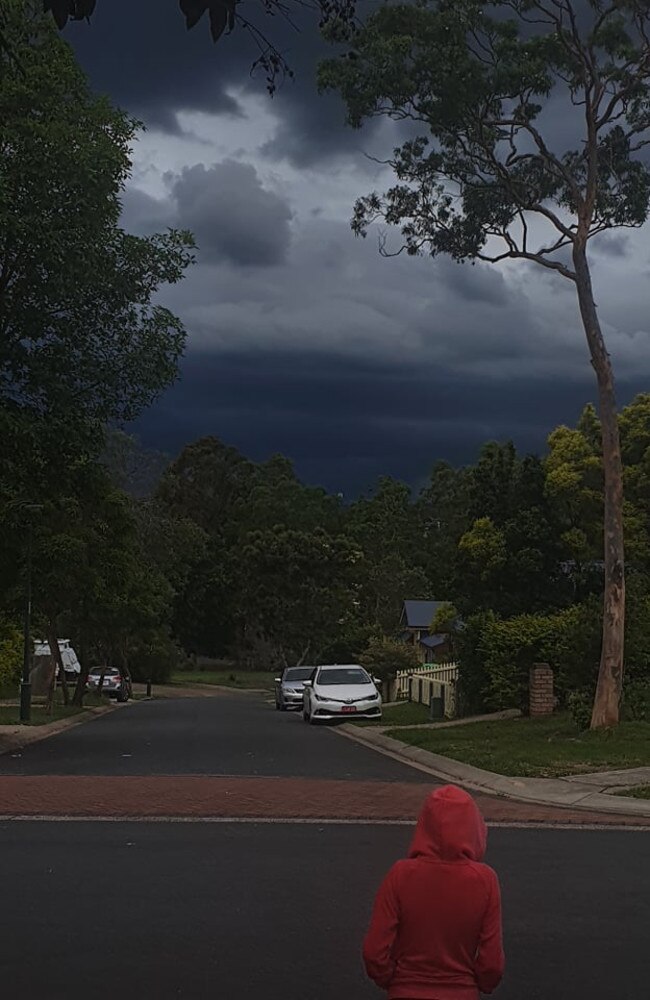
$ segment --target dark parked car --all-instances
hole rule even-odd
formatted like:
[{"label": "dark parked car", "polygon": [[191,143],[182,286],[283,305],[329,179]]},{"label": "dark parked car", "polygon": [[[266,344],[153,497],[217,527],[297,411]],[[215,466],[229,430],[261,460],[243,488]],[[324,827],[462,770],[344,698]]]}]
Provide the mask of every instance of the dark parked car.
[{"label": "dark parked car", "polygon": [[101,689],[101,693],[115,698],[122,703],[127,702],[132,696],[132,682],[128,671],[114,667],[97,667],[92,669],[88,677],[87,690],[91,692],[99,690],[101,675],[105,675]]}]

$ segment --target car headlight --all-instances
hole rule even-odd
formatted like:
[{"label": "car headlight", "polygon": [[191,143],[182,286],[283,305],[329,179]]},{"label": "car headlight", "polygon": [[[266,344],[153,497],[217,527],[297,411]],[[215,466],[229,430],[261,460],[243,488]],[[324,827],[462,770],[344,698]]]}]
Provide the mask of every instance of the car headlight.
[{"label": "car headlight", "polygon": [[362,700],[366,701],[376,701],[378,700],[378,696],[375,692],[375,694],[367,696]]},{"label": "car headlight", "polygon": [[317,701],[324,702],[328,700],[327,698],[316,693],[314,694],[315,698]]}]

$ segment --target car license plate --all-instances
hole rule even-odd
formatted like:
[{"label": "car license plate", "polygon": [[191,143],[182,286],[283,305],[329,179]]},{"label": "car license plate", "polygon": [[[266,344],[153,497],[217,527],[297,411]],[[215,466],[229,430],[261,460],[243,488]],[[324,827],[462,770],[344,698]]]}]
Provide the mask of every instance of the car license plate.
[{"label": "car license plate", "polygon": [[356,713],[357,710],[355,706],[343,706],[342,709],[342,713]]}]

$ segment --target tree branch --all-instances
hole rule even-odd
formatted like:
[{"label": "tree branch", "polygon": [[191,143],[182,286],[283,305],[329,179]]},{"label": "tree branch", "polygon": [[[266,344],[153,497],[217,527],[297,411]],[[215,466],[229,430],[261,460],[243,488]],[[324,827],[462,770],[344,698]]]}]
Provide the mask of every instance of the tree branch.
[{"label": "tree branch", "polygon": [[509,250],[501,254],[493,256],[480,252],[476,254],[477,259],[491,263],[496,263],[508,259],[523,259],[533,261],[549,269],[557,272],[572,282],[576,282],[576,275],[574,271],[559,263],[560,262],[550,261],[536,253],[519,250],[514,252]]}]

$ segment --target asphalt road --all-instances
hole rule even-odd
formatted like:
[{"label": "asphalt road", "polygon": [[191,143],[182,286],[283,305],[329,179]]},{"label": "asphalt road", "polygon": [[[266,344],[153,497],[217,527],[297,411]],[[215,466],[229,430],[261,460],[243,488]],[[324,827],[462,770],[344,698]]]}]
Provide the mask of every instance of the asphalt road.
[{"label": "asphalt road", "polygon": [[[403,826],[275,823],[0,821],[3,904],[0,957],[5,992],[32,1000],[164,1000],[181,997],[202,1000],[367,1000],[381,996],[363,977],[358,952],[375,890],[385,870],[406,848],[411,831]],[[504,1000],[639,1000],[647,995],[650,910],[650,838],[645,833],[575,830],[492,829],[489,860],[497,869],[503,886],[508,972],[498,996]],[[421,773],[349,742],[326,730],[315,730],[251,697],[142,703],[26,749],[21,757],[0,757],[0,772],[32,774],[220,774],[273,775],[393,781],[422,780]]]},{"label": "asphalt road", "polygon": [[264,697],[227,695],[223,697],[138,702],[24,749],[18,754],[0,755],[0,774],[115,775],[242,775],[423,782],[423,773],[347,741],[325,727],[307,727],[297,713],[277,713]]},{"label": "asphalt road", "polygon": [[[358,952],[373,893],[384,870],[405,848],[409,832],[401,827],[203,824],[53,823],[0,824],[4,916],[0,938],[0,955],[6,994],[39,1000],[162,1000],[181,997],[199,1000],[370,1000],[381,995],[363,979]],[[504,895],[508,961],[508,976],[498,995],[501,1000],[639,1000],[647,995],[647,946],[650,917],[650,839],[638,833],[508,830],[492,830],[490,859],[502,876]]]}]

